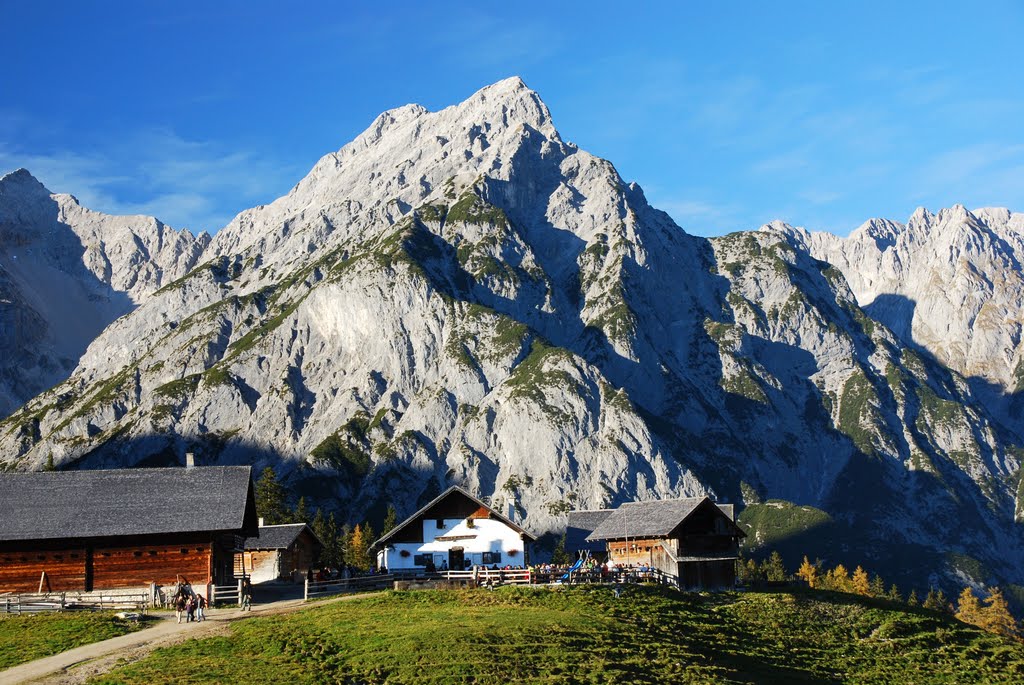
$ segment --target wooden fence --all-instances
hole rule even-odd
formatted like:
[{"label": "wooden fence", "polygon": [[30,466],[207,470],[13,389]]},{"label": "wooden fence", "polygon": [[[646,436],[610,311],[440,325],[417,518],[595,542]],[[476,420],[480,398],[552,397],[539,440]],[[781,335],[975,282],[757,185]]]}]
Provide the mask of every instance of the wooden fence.
[{"label": "wooden fence", "polygon": [[57,611],[88,610],[120,610],[144,613],[151,601],[147,593],[113,593],[109,594],[97,593],[82,594],[70,592],[59,593],[0,595],[0,612],[7,614],[27,614]]},{"label": "wooden fence", "polygon": [[506,585],[510,584],[523,585],[528,585],[534,582],[530,569],[505,570],[481,569],[475,570],[453,571],[443,571],[436,575],[441,579],[454,582],[469,582],[481,585]]},{"label": "wooden fence", "polygon": [[218,603],[224,603],[237,606],[241,606],[242,596],[242,581],[240,578],[235,584],[227,585],[214,585],[212,584],[208,586],[208,595],[207,599],[211,608]]},{"label": "wooden fence", "polygon": [[375,590],[391,587],[395,579],[393,574],[376,575],[321,581],[305,581],[304,594],[304,600],[348,592]]}]

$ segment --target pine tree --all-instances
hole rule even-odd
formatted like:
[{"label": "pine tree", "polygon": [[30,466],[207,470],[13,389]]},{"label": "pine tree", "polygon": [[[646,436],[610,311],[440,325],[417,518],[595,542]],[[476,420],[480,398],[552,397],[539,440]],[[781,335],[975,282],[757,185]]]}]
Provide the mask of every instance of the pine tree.
[{"label": "pine tree", "polygon": [[806,582],[809,588],[814,589],[816,586],[818,579],[818,568],[815,564],[811,564],[807,556],[805,555],[802,563],[797,572],[797,577]]},{"label": "pine tree", "polygon": [[918,597],[915,589],[912,589],[908,597],[906,602],[908,606],[915,607],[919,605]]},{"label": "pine tree", "polygon": [[393,505],[389,504],[383,524],[382,535],[386,535],[394,529],[397,524],[397,511]]},{"label": "pine tree", "polygon": [[871,591],[869,577],[866,571],[858,564],[853,574],[851,586],[853,593],[864,596],[871,596]]},{"label": "pine tree", "polygon": [[286,522],[289,517],[285,505],[286,497],[285,490],[278,480],[274,468],[267,466],[255,486],[255,502],[258,516],[263,517],[265,525],[273,525]]},{"label": "pine tree", "polygon": [[879,598],[884,597],[886,593],[883,579],[876,573],[871,580],[870,589],[870,596]]},{"label": "pine tree", "polygon": [[43,470],[48,472],[57,471],[55,466],[52,452],[50,452],[47,457],[47,460]]},{"label": "pine tree", "polygon": [[1007,602],[1001,591],[997,586],[990,590],[989,596],[985,601],[985,606],[980,609],[980,626],[988,631],[1011,637],[1019,636],[1016,623],[1009,610]]},{"label": "pine tree", "polygon": [[901,594],[896,584],[892,584],[889,589],[888,593],[886,594],[886,598],[892,601],[897,602],[901,602],[902,598]]},{"label": "pine tree", "polygon": [[922,604],[922,608],[938,611],[949,612],[949,603],[942,591],[931,587],[925,600]]},{"label": "pine tree", "polygon": [[566,550],[567,534],[563,533],[555,547],[552,553],[552,558],[551,563],[558,566],[563,566],[569,564],[569,557]]},{"label": "pine tree", "polygon": [[304,497],[300,497],[297,502],[291,516],[293,523],[308,523],[309,515]]},{"label": "pine tree", "polygon": [[745,576],[748,584],[756,584],[764,579],[761,570],[756,561],[752,559],[748,559],[745,566]]},{"label": "pine tree", "polygon": [[957,603],[957,609],[955,617],[962,622],[974,625],[980,625],[981,619],[980,602],[969,586],[964,588],[959,597]]},{"label": "pine tree", "polygon": [[331,566],[338,566],[338,560],[336,555],[337,541],[337,533],[332,514],[330,518],[325,517],[322,510],[318,508],[313,520],[311,527],[314,533],[323,545],[319,560],[322,565]]},{"label": "pine tree", "polygon": [[777,551],[773,551],[769,557],[762,563],[762,573],[768,582],[785,582],[787,575],[781,556]]}]

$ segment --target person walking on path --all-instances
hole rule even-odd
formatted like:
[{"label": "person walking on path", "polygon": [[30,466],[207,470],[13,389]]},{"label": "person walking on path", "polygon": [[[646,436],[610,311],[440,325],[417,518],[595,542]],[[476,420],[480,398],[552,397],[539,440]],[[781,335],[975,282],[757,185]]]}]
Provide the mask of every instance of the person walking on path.
[{"label": "person walking on path", "polygon": [[186,604],[187,604],[185,596],[183,592],[179,592],[175,597],[174,604],[177,623],[181,623],[182,614],[186,609]]},{"label": "person walking on path", "polygon": [[186,615],[187,613],[186,623],[195,621],[195,614],[197,601],[195,594],[188,597],[186,604]]},{"label": "person walking on path", "polygon": [[247,609],[251,612],[252,596],[252,585],[249,578],[244,578],[242,585],[242,603],[241,610],[244,611]]},{"label": "person walking on path", "polygon": [[207,600],[203,595],[197,594],[196,597],[196,621],[201,622],[205,620],[205,609],[208,604]]}]

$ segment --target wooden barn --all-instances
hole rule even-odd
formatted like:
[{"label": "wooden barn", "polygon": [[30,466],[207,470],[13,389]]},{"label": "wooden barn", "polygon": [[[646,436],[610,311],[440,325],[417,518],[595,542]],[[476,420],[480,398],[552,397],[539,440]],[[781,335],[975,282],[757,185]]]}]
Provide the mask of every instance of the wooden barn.
[{"label": "wooden barn", "polygon": [[376,550],[378,566],[393,570],[461,570],[475,566],[527,566],[527,543],[535,541],[535,537],[483,502],[457,486],[453,486],[375,542],[371,549]]},{"label": "wooden barn", "polygon": [[243,552],[235,553],[235,574],[249,576],[254,583],[282,579],[301,581],[319,558],[324,545],[306,523],[271,525],[262,525],[262,518],[258,537],[246,539]]},{"label": "wooden barn", "polygon": [[608,561],[614,564],[639,566],[648,565],[676,578],[683,588],[733,587],[736,579],[735,563],[739,555],[739,540],[746,536],[734,521],[732,505],[717,505],[707,497],[625,503],[605,516],[587,537],[588,541],[602,541],[607,545]]},{"label": "wooden barn", "polygon": [[195,584],[233,582],[233,554],[241,548],[245,537],[259,534],[251,477],[251,466],[213,467],[0,473],[0,592],[83,591],[173,584],[180,576]]}]

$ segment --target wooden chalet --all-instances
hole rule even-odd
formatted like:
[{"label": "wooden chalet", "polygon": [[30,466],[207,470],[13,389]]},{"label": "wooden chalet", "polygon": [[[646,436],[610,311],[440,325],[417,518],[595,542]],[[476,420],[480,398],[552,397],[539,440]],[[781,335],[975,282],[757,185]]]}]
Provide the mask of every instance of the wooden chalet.
[{"label": "wooden chalet", "polygon": [[536,538],[509,519],[458,486],[453,486],[447,490],[375,542],[370,549],[377,551],[377,565],[393,571],[442,569],[461,570],[475,566],[527,566],[527,544]]},{"label": "wooden chalet", "polygon": [[81,591],[174,584],[181,577],[194,584],[233,582],[233,553],[241,548],[245,537],[258,534],[251,470],[248,466],[9,473],[0,473],[0,592]]},{"label": "wooden chalet", "polygon": [[650,566],[678,579],[679,586],[686,588],[732,587],[736,581],[735,563],[739,555],[739,540],[746,535],[734,522],[732,505],[717,505],[707,497],[669,500],[660,500],[625,503],[605,516],[585,539],[592,542],[599,541],[606,543],[609,563],[623,565]]},{"label": "wooden chalet", "polygon": [[262,518],[258,537],[246,538],[243,551],[235,554],[235,576],[248,576],[256,583],[281,579],[301,581],[319,558],[323,548],[322,542],[306,523],[270,525],[262,525]]}]

